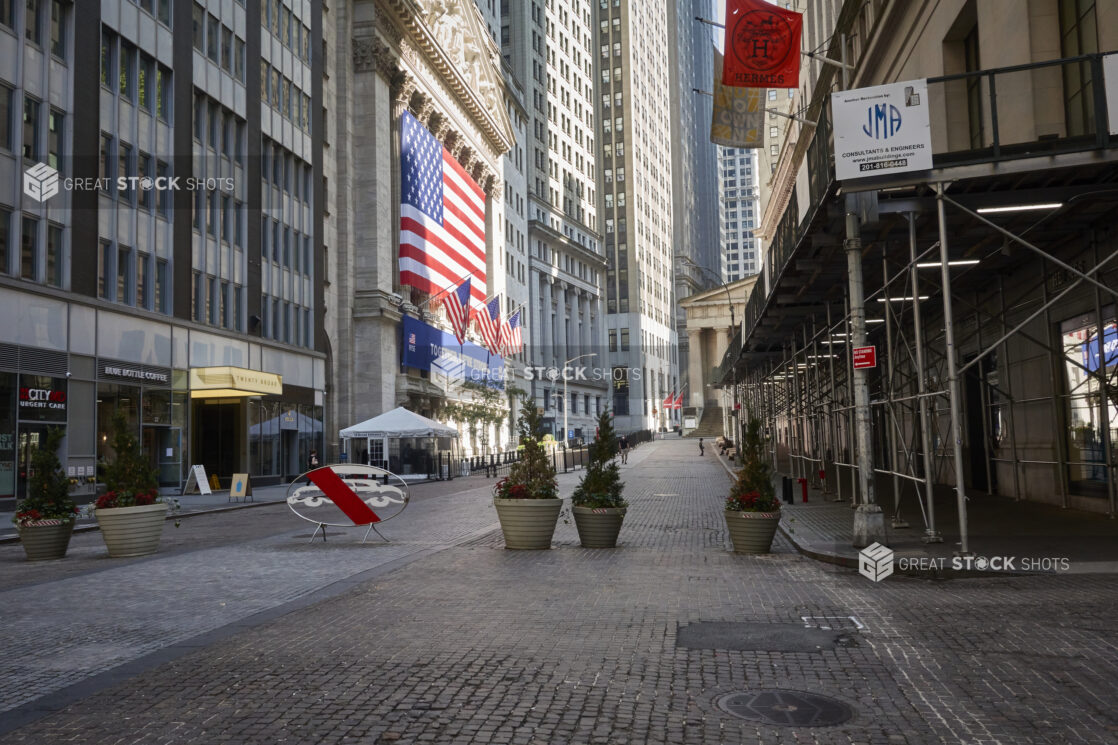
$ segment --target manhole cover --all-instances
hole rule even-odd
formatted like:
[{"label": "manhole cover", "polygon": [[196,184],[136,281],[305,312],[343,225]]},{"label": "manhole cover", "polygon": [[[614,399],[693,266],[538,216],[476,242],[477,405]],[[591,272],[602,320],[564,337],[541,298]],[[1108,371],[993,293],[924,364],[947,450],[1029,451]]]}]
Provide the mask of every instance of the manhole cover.
[{"label": "manhole cover", "polygon": [[853,717],[853,709],[845,703],[836,699],[808,692],[789,690],[762,690],[764,691],[731,693],[720,697],[716,703],[719,709],[736,717],[758,723],[786,726],[815,727],[836,725],[847,721]]}]

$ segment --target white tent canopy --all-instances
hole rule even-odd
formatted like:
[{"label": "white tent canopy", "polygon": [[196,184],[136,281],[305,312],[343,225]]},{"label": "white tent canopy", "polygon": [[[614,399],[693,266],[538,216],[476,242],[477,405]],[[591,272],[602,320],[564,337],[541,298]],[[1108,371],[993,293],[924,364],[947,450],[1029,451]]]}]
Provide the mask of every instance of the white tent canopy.
[{"label": "white tent canopy", "polygon": [[458,437],[458,432],[454,428],[414,413],[402,407],[399,407],[383,414],[342,430],[339,436],[344,439],[387,437],[392,438],[415,437]]}]

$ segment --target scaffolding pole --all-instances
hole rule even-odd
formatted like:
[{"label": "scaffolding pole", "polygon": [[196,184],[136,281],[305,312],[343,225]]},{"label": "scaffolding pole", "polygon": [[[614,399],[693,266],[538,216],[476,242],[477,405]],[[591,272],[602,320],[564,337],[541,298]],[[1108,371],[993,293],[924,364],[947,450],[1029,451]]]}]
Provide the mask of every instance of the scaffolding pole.
[{"label": "scaffolding pole", "polygon": [[953,318],[946,223],[943,182],[938,182],[936,187],[941,266],[942,294],[947,365],[951,432],[954,454],[954,466],[955,488],[957,496],[960,538],[958,555],[970,555],[962,448],[961,415],[961,396]]},{"label": "scaffolding pole", "polygon": [[910,257],[909,270],[911,274],[914,336],[914,345],[917,373],[918,404],[923,462],[927,525],[923,540],[929,543],[942,542],[943,538],[937,530],[935,519],[934,494],[931,435],[931,423],[929,414],[924,353],[923,323],[921,314],[917,259],[915,216],[911,212],[905,214],[908,220]]}]

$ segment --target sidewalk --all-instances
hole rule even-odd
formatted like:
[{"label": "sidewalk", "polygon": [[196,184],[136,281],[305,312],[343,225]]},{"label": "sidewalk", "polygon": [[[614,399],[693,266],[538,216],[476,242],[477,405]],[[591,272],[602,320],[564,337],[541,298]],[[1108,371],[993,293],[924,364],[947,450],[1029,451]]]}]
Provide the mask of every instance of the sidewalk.
[{"label": "sidewalk", "polygon": [[[1016,557],[1016,572],[1045,571],[1055,557],[1068,559],[1068,573],[1118,573],[1118,522],[1105,515],[1072,510],[1050,505],[982,494],[969,497],[967,504],[969,550],[978,557]],[[925,577],[959,573],[951,568],[953,555],[959,550],[958,510],[954,489],[938,486],[934,495],[935,522],[943,543],[923,543],[925,528],[923,505],[910,484],[902,484],[901,508],[896,513],[892,480],[881,476],[876,483],[876,499],[885,514],[885,539],[879,542],[893,549],[896,557],[912,558],[907,569],[898,566],[897,571]],[[784,505],[780,530],[801,553],[821,561],[853,568],[858,567],[858,550],[853,547],[853,510],[847,489],[845,502],[834,502],[834,495],[809,487],[807,504],[802,502],[801,484],[794,482],[794,503]],[[894,514],[898,514],[910,527],[892,527]],[[773,478],[779,495],[781,473]],[[729,472],[733,468],[726,459],[721,459]]]},{"label": "sidewalk", "polygon": [[[244,499],[229,500],[229,490],[215,490],[210,495],[194,494],[186,495],[164,494],[165,499],[177,498],[180,508],[177,515],[169,515],[168,520],[208,513],[219,513],[286,502],[289,483],[270,486],[254,486],[252,495]],[[495,483],[496,479],[484,476],[484,471],[465,477],[457,477],[448,481],[424,481],[408,484],[412,499],[452,491],[465,491],[487,483]],[[19,541],[19,534],[12,521],[15,512],[0,512],[0,544]],[[78,520],[74,533],[98,530],[96,519],[91,518]]]}]

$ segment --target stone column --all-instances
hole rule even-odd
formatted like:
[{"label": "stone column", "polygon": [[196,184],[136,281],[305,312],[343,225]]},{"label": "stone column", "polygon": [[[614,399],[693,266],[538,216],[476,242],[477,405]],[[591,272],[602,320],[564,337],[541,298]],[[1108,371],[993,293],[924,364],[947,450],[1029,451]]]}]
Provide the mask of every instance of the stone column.
[{"label": "stone column", "polygon": [[542,333],[540,341],[541,353],[540,364],[546,366],[553,364],[555,347],[553,321],[553,297],[552,280],[549,276],[541,275],[541,279],[544,299],[541,317],[541,325]]},{"label": "stone column", "polygon": [[[591,322],[591,302],[589,293],[584,291],[582,295],[583,322],[581,330],[582,334],[581,343],[582,352],[587,354],[597,351],[592,343]],[[590,361],[594,363],[599,363],[601,358],[592,358]]]},{"label": "stone column", "polygon": [[569,340],[567,331],[568,325],[566,321],[569,317],[568,291],[565,283],[559,282],[555,321],[557,342],[556,346],[557,366],[562,366],[565,360],[569,358],[568,349]]},{"label": "stone column", "polygon": [[688,329],[688,366],[690,381],[690,386],[687,398],[690,406],[700,407],[704,405],[706,374],[703,366],[702,343],[702,329]]}]

